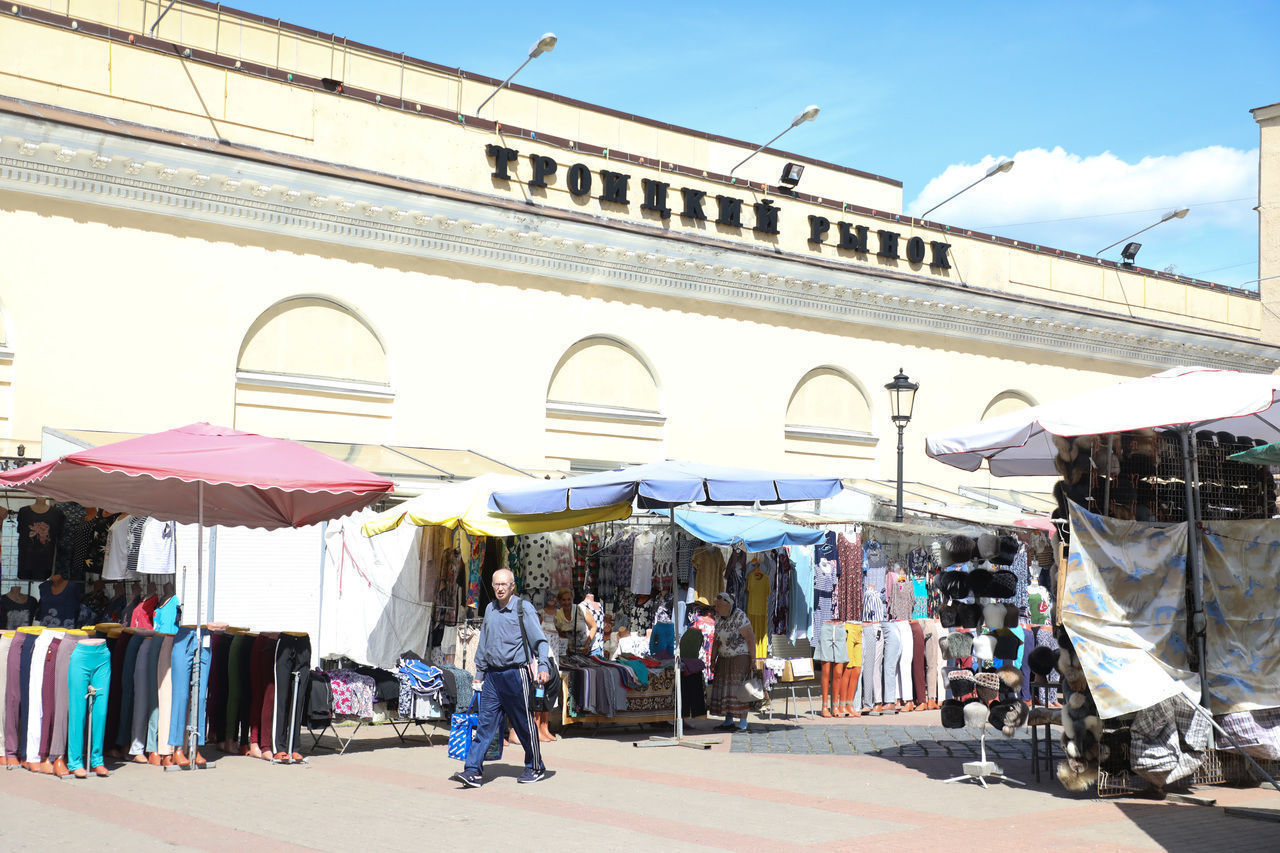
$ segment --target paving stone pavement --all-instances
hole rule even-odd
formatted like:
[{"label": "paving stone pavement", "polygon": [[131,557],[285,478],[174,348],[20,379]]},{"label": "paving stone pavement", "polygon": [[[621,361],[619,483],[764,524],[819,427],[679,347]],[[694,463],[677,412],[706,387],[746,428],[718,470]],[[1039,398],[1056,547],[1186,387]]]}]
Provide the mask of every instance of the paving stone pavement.
[{"label": "paving stone pavement", "polygon": [[[979,738],[967,729],[951,729],[933,725],[885,725],[835,724],[798,726],[774,724],[755,726],[748,733],[733,733],[730,752],[784,754],[817,754],[895,756],[919,758],[975,758],[980,752]],[[991,730],[987,735],[986,746],[988,756],[997,759],[1032,759],[1031,735],[1025,731],[1012,738]],[[1064,757],[1059,746],[1051,744],[1054,758]]]}]

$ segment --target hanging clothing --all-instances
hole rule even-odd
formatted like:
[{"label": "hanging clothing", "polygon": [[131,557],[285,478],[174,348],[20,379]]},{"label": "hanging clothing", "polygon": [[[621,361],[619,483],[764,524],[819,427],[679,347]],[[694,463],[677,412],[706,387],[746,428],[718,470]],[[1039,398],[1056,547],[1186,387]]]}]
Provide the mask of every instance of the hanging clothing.
[{"label": "hanging clothing", "polygon": [[734,606],[745,609],[746,599],[746,574],[748,570],[746,552],[735,546],[726,565],[725,572],[725,591],[733,597]]},{"label": "hanging clothing", "polygon": [[73,581],[67,581],[59,592],[53,593],[52,582],[46,581],[40,585],[40,605],[37,623],[48,627],[63,628],[75,628],[83,592],[83,584]]},{"label": "hanging clothing", "polygon": [[652,591],[655,562],[655,550],[656,536],[650,532],[644,532],[634,537],[632,541],[632,551],[630,567],[630,586],[632,593],[639,595],[648,594]]},{"label": "hanging clothing", "polygon": [[769,637],[768,606],[771,584],[769,576],[760,567],[749,570],[746,579],[746,613],[756,638],[755,648],[752,653],[754,657],[763,658],[768,656]]},{"label": "hanging clothing", "polygon": [[6,594],[0,598],[0,630],[10,630],[34,624],[38,609],[38,600],[31,596],[24,596],[25,601],[15,601]]},{"label": "hanging clothing", "polygon": [[141,574],[174,574],[176,570],[176,545],[175,541],[176,525],[173,521],[163,521],[153,518],[147,518],[143,524],[136,569]]},{"label": "hanging clothing", "polygon": [[810,641],[816,648],[820,627],[825,623],[835,621],[835,610],[834,591],[837,583],[838,567],[835,533],[828,532],[822,542],[814,546],[814,604],[812,620],[810,628]]},{"label": "hanging clothing", "polygon": [[692,562],[696,569],[696,575],[693,585],[697,595],[704,597],[709,602],[713,601],[716,595],[725,590],[725,561],[719,549],[713,546],[707,546],[697,550],[692,556]]},{"label": "hanging clothing", "polygon": [[135,533],[140,535],[146,518],[137,519],[132,516],[120,516],[109,529],[102,575],[103,580],[125,580],[136,579],[136,574],[128,567],[132,555],[135,567],[137,550],[140,546],[140,541],[135,538]]},{"label": "hanging clothing", "polygon": [[587,634],[591,627],[586,624],[585,618],[581,619],[582,630],[581,634],[583,641],[580,647],[591,655],[598,655],[603,654],[604,638],[603,634],[604,626],[604,609],[602,604],[597,601],[590,602],[584,601],[578,605],[584,614],[590,613],[596,627],[591,637],[589,647],[586,642]]},{"label": "hanging clothing", "polygon": [[815,580],[813,550],[811,546],[788,546],[786,550],[793,568],[788,632],[790,640],[794,642],[803,637],[809,636],[814,607]]},{"label": "hanging clothing", "polygon": [[65,522],[65,515],[52,504],[43,512],[37,511],[29,504],[19,509],[17,513],[18,535],[18,559],[17,578],[21,580],[46,580],[51,576],[58,544]]},{"label": "hanging clothing", "polygon": [[56,572],[68,580],[83,581],[90,563],[89,554],[92,541],[92,524],[86,517],[86,508],[75,502],[61,502],[56,505],[64,518],[64,525],[59,539],[55,562]]},{"label": "hanging clothing", "polygon": [[862,552],[860,541],[856,535],[851,539],[842,533],[836,536],[838,576],[835,594],[835,618],[841,620],[860,620],[862,609],[861,597],[863,585]]},{"label": "hanging clothing", "polygon": [[787,549],[781,548],[775,550],[776,567],[772,585],[772,599],[770,623],[770,634],[788,636],[791,628],[791,609],[793,597],[793,566]]},{"label": "hanging clothing", "polygon": [[465,536],[468,548],[466,591],[466,607],[479,611],[482,599],[481,592],[481,577],[485,554],[487,538],[483,536],[473,536],[467,533]]}]

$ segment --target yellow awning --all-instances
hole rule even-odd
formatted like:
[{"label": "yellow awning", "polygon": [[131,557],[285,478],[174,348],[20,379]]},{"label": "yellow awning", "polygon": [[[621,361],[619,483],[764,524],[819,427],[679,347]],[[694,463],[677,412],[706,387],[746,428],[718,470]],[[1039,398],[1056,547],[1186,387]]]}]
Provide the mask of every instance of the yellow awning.
[{"label": "yellow awning", "polygon": [[361,530],[367,537],[393,530],[405,521],[418,526],[442,526],[452,529],[460,526],[469,534],[499,537],[547,532],[576,528],[587,524],[626,519],[632,514],[631,503],[574,512],[537,515],[506,516],[490,512],[488,506],[490,494],[497,490],[511,490],[531,485],[543,485],[542,481],[530,478],[493,474],[485,474],[473,479],[443,486],[383,512],[364,524]]}]

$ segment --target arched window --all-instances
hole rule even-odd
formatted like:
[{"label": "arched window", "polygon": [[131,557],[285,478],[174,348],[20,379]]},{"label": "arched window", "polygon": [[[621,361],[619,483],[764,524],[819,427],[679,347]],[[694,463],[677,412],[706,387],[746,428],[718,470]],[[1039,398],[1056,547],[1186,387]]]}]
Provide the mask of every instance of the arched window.
[{"label": "arched window", "polygon": [[299,297],[275,304],[251,325],[240,348],[236,374],[236,428],[285,437],[375,444],[386,439],[394,398],[384,346],[368,324],[345,306],[323,298]]},{"label": "arched window", "polygon": [[997,395],[988,403],[983,412],[980,420],[986,420],[1037,405],[1032,398],[1020,391],[1008,390]]},{"label": "arched window", "polygon": [[655,461],[662,458],[663,429],[665,424],[658,384],[652,369],[633,348],[613,338],[592,336],[578,342],[563,353],[549,380],[546,403],[547,464],[578,470],[610,467],[619,463]]},{"label": "arched window", "polygon": [[871,409],[864,391],[853,378],[843,371],[833,367],[818,367],[803,376],[790,396],[785,420],[786,454],[795,470],[835,472],[848,476],[867,475],[877,439],[871,432]]}]

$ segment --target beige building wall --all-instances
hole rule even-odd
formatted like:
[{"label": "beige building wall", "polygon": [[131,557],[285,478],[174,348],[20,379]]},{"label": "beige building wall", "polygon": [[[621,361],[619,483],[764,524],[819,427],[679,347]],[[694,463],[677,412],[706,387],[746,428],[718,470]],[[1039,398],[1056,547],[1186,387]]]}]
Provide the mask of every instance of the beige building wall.
[{"label": "beige building wall", "polygon": [[[1186,362],[1274,371],[1280,351],[1258,343],[1258,299],[1162,274],[1147,274],[902,217],[900,184],[833,165],[808,164],[797,199],[760,184],[786,161],[785,153],[751,161],[744,185],[715,178],[746,154],[742,145],[526,90],[501,93],[491,109],[540,139],[516,138],[466,119],[487,86],[453,72],[266,25],[199,3],[175,5],[159,35],[194,51],[190,59],[142,42],[156,5],[83,1],[45,21],[0,17],[0,85],[15,100],[0,105],[0,230],[10,249],[0,276],[0,432],[29,442],[44,426],[142,432],[202,419],[300,439],[470,448],[525,468],[580,468],[669,457],[858,477],[893,478],[897,453],[883,385],[902,367],[921,387],[907,436],[906,478],[947,485],[992,483],[925,459],[922,439],[929,432]],[[643,212],[642,178],[743,198],[748,227],[753,203],[768,196],[781,210],[777,236]],[[950,243],[949,268],[877,258],[873,234],[881,229]],[[629,206],[571,196],[566,171],[573,163],[631,174]],[[396,105],[290,82],[286,73],[324,77],[396,100]],[[834,245],[838,222],[870,229],[872,252],[843,251]],[[545,190],[529,188],[530,153],[554,157],[560,168]],[[488,144],[519,149],[511,180],[496,179]],[[270,66],[277,79],[222,66],[201,50]],[[810,215],[829,218],[832,233],[821,246],[810,243]],[[571,149],[540,141],[548,133],[576,141]],[[109,39],[82,20],[117,27]]]},{"label": "beige building wall", "polygon": [[1259,259],[1259,288],[1263,310],[1261,314],[1261,335],[1263,340],[1273,343],[1280,343],[1280,252],[1280,103],[1253,110],[1253,115],[1259,126],[1259,190],[1258,207]]}]

